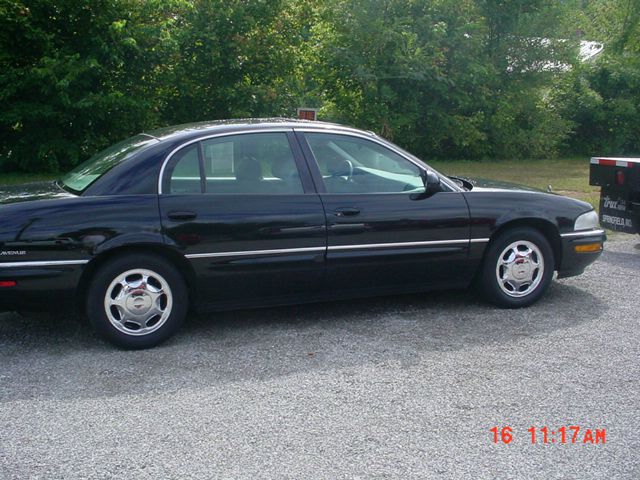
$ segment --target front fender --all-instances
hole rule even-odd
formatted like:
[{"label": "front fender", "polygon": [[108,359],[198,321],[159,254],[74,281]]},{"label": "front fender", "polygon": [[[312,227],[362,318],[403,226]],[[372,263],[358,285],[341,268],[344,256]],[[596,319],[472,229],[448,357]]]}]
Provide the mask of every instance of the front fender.
[{"label": "front fender", "polygon": [[494,190],[473,190],[464,194],[469,206],[471,222],[471,238],[491,238],[499,229],[512,222],[530,220],[544,222],[555,227],[560,234],[573,231],[574,222],[577,217],[593,208],[587,203],[566,197],[543,193],[520,191]]}]

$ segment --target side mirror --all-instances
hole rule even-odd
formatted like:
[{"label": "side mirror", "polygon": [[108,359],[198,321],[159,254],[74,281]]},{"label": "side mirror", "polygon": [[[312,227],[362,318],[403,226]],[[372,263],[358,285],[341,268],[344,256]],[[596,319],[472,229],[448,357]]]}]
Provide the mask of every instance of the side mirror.
[{"label": "side mirror", "polygon": [[439,176],[431,170],[426,170],[421,173],[422,180],[425,187],[425,192],[426,196],[430,196],[442,190],[441,181]]}]

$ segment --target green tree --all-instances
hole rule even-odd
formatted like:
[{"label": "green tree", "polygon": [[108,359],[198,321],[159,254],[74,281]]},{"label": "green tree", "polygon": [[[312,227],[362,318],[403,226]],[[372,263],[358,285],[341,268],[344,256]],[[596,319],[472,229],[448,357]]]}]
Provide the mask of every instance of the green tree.
[{"label": "green tree", "polygon": [[0,19],[4,27],[0,34],[0,160],[3,168],[38,171],[66,170],[110,143],[154,126],[209,119],[254,116],[288,115],[293,110],[300,86],[296,78],[297,61],[296,50],[301,34],[295,7],[290,1],[198,0],[64,0],[53,2],[42,0],[0,0]]},{"label": "green tree", "polygon": [[[322,117],[374,130],[426,158],[534,157],[555,155],[558,150],[623,153],[640,150],[636,125],[640,125],[640,67],[636,58],[640,49],[639,0],[325,0],[313,3],[284,0],[0,0],[0,168],[39,171],[65,170],[114,141],[152,127],[208,119],[293,115],[296,106],[320,106]],[[605,54],[595,62],[580,65],[576,56],[578,37],[605,42]]]},{"label": "green tree", "polygon": [[209,119],[260,116],[288,115],[295,105],[294,80],[296,65],[296,48],[299,44],[299,26],[289,7],[289,3],[282,0],[249,2],[241,0],[196,0],[184,13],[183,22],[176,34],[177,50],[173,67],[165,72],[166,101],[161,117],[170,123]]},{"label": "green tree", "polygon": [[558,145],[567,136],[569,125],[545,102],[545,93],[558,71],[562,71],[575,55],[574,47],[565,38],[557,39],[561,15],[556,3],[551,1],[439,0],[430,2],[389,0],[332,0],[320,8],[320,20],[315,28],[315,39],[321,46],[317,69],[330,116],[375,130],[426,157],[546,156],[554,154]]},{"label": "green tree", "polygon": [[582,33],[585,39],[602,42],[605,50],[596,60],[578,66],[558,83],[552,93],[553,101],[564,118],[573,123],[574,131],[567,143],[566,152],[590,155],[631,155],[640,153],[640,60],[638,56],[640,49],[640,3],[636,0],[589,0],[578,5],[571,19],[574,27]]},{"label": "green tree", "polygon": [[68,168],[101,147],[153,121],[153,108],[139,91],[145,89],[141,79],[130,74],[130,68],[140,61],[141,53],[127,31],[127,8],[132,2],[101,0],[22,1],[2,0],[0,4],[0,17],[3,27],[0,33],[0,154],[3,158],[3,167],[25,170],[55,170]]}]

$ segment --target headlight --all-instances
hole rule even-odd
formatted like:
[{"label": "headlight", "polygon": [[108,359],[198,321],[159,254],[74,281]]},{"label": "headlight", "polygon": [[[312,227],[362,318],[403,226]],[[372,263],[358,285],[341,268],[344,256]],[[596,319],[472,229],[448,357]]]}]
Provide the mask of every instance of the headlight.
[{"label": "headlight", "polygon": [[576,220],[574,226],[574,230],[586,230],[595,229],[600,227],[598,215],[595,210],[593,210],[579,216]]}]

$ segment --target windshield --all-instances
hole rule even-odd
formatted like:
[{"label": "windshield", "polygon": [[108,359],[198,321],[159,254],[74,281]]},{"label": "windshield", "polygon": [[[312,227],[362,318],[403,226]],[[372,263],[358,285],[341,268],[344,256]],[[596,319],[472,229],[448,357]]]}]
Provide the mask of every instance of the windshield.
[{"label": "windshield", "polygon": [[62,179],[63,186],[75,193],[81,193],[89,187],[95,180],[132,155],[149,145],[158,142],[155,138],[142,134],[130,138],[113,145],[98,153],[69,172]]}]

